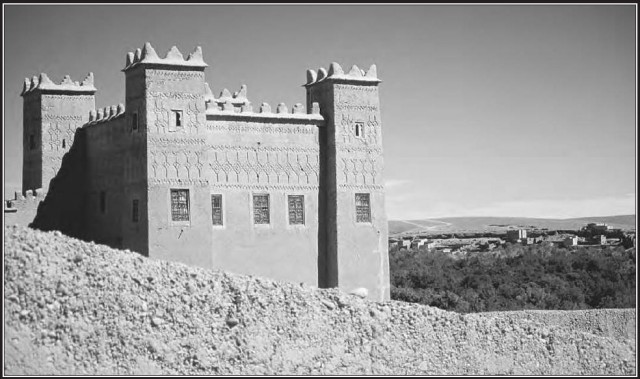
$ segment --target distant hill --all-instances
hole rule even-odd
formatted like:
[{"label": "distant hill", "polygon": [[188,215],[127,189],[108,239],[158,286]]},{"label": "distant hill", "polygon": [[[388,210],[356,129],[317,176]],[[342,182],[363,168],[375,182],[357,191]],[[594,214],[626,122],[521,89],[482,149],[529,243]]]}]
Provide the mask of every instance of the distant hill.
[{"label": "distant hill", "polygon": [[615,228],[626,230],[636,230],[636,215],[618,215],[616,216],[571,218],[573,219],[554,219],[511,217],[458,217],[416,220],[389,220],[389,235],[408,232],[413,233],[469,232],[482,231],[501,231],[518,228],[545,228],[553,230],[576,230],[591,222],[603,222]]}]

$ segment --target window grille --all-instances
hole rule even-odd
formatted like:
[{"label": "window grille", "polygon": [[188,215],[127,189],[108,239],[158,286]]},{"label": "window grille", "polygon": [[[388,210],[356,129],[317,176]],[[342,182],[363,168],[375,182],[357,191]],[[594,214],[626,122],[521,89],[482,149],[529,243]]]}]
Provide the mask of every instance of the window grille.
[{"label": "window grille", "polygon": [[269,194],[263,194],[261,195],[253,195],[254,215],[254,224],[270,224],[269,209]]},{"label": "window grille", "polygon": [[189,190],[185,189],[171,189],[171,212],[173,221],[189,221]]},{"label": "window grille", "polygon": [[356,222],[371,222],[370,203],[370,198],[369,194],[361,193],[355,193],[356,207]]},{"label": "window grille", "polygon": [[223,225],[222,204],[222,195],[218,194],[213,194],[215,195],[211,195],[212,215],[212,221],[213,225]]},{"label": "window grille", "polygon": [[289,217],[289,224],[304,224],[304,195],[288,195]]}]

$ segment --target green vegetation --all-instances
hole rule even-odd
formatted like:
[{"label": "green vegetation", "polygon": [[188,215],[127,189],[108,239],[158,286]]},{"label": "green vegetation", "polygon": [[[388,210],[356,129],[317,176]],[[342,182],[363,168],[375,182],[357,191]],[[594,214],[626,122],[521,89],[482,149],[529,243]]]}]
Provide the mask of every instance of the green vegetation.
[{"label": "green vegetation", "polygon": [[526,246],[507,244],[506,247],[487,252],[471,254],[465,257],[454,257],[449,254],[426,251],[390,251],[391,299],[419,303],[459,312],[477,312],[533,309],[546,310],[568,310],[602,308],[635,308],[636,284],[636,249],[626,250],[622,247],[580,247],[576,249],[567,249],[544,245],[534,245]]}]

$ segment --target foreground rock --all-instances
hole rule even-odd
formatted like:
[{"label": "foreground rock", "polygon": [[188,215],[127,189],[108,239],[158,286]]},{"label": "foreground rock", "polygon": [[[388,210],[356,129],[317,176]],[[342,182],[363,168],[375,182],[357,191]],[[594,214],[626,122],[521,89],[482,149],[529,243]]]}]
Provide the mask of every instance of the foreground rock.
[{"label": "foreground rock", "polygon": [[19,227],[5,227],[4,283],[5,293],[5,374],[71,375],[90,374],[349,374],[448,375],[471,374],[562,375],[635,375],[635,339],[619,339],[506,317],[486,317],[480,314],[462,315],[430,307],[393,301],[377,303],[335,290],[321,290],[302,285],[212,271],[144,258],[138,255],[72,239],[55,232],[47,233]]}]

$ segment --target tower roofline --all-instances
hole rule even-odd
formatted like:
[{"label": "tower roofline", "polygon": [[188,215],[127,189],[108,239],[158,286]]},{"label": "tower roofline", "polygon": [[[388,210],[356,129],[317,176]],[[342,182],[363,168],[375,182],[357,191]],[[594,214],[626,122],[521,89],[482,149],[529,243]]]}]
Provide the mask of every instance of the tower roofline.
[{"label": "tower roofline", "polygon": [[376,85],[382,82],[381,80],[377,78],[377,68],[375,64],[372,64],[367,72],[361,69],[357,65],[353,65],[349,72],[345,73],[341,66],[338,63],[334,62],[330,64],[328,72],[323,67],[319,68],[317,72],[311,69],[307,70],[307,83],[302,86],[307,87],[326,81],[330,81]]},{"label": "tower roofline", "polygon": [[38,91],[43,92],[60,92],[83,93],[93,94],[97,91],[94,85],[94,77],[92,72],[90,72],[81,83],[72,81],[69,75],[66,75],[63,79],[60,84],[56,84],[48,77],[46,73],[41,73],[39,77],[34,76],[30,79],[25,77],[23,89],[20,95],[24,97],[24,96]]},{"label": "tower roofline", "polygon": [[149,64],[178,67],[199,68],[203,69],[208,66],[204,61],[201,47],[197,46],[193,52],[185,59],[176,46],[172,46],[164,58],[160,58],[155,50],[148,41],[147,41],[142,49],[136,49],[136,51],[127,53],[125,68],[121,70],[124,72],[135,67],[145,64]]}]

